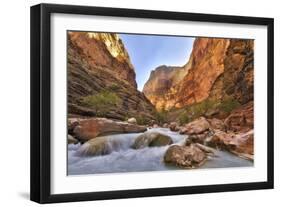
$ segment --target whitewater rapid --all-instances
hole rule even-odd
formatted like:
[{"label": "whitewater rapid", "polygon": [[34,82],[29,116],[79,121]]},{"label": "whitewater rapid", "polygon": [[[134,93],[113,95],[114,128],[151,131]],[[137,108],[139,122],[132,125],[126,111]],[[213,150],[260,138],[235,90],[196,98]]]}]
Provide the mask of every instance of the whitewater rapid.
[{"label": "whitewater rapid", "polygon": [[[146,147],[142,149],[132,149],[131,147],[135,140],[141,133],[131,133],[127,134],[119,134],[106,136],[110,145],[111,140],[117,141],[119,145],[114,145],[116,148],[111,149],[111,153],[107,155],[97,156],[82,156],[77,152],[81,146],[80,144],[68,144],[68,168],[67,175],[81,175],[90,174],[111,173],[130,172],[153,171],[173,170],[175,169],[180,170],[179,168],[166,165],[163,161],[164,155],[169,146],[155,147]],[[234,167],[246,167],[253,166],[253,162],[240,158],[230,153],[222,151],[216,151],[217,156],[209,159],[201,168],[211,168]],[[181,135],[177,132],[173,132],[166,128],[154,128],[147,131],[156,131],[167,135],[171,137],[174,144],[182,145],[185,141],[185,139],[188,139],[187,135]]]}]

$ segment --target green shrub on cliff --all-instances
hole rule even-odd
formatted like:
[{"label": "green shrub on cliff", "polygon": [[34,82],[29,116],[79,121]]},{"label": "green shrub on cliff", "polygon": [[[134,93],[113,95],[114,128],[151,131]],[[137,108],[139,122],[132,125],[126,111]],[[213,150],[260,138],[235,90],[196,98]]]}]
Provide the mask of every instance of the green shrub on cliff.
[{"label": "green shrub on cliff", "polygon": [[179,121],[181,125],[182,125],[191,121],[191,117],[187,114],[186,110],[185,112],[181,113],[179,117]]},{"label": "green shrub on cliff", "polygon": [[114,83],[113,83],[109,86],[107,86],[108,91],[114,91],[112,92],[117,91],[121,88],[120,87],[118,84]]},{"label": "green shrub on cliff", "polygon": [[220,104],[218,108],[224,112],[229,113],[233,110],[241,105],[236,99],[229,97],[225,99],[220,103]]},{"label": "green shrub on cliff", "polygon": [[184,124],[194,120],[195,119],[200,117],[201,116],[205,115],[208,110],[216,108],[219,104],[217,101],[213,100],[205,99],[207,100],[201,101],[203,102],[196,103],[187,107],[183,113],[179,116],[179,120],[181,124]]},{"label": "green shrub on cliff", "polygon": [[205,115],[210,110],[218,110],[225,113],[229,113],[233,110],[240,106],[240,104],[238,101],[231,97],[227,97],[222,100],[213,100],[207,99],[199,103],[194,104],[187,107],[183,113],[178,117],[181,124],[184,124],[194,120],[195,119]]},{"label": "green shrub on cliff", "polygon": [[120,105],[121,100],[114,92],[110,92],[110,91],[105,90],[98,93],[98,94],[87,96],[82,99],[82,103],[87,106],[93,108],[98,116],[104,116],[110,109],[111,108],[117,106],[119,103]]}]

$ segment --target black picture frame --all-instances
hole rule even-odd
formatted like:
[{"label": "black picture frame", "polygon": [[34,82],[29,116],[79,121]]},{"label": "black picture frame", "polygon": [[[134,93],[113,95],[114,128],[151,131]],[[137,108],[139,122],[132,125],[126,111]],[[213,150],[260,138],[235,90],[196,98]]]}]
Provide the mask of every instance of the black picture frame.
[{"label": "black picture frame", "polygon": [[[249,190],[264,189],[272,189],[274,186],[274,150],[273,144],[274,120],[274,105],[273,101],[274,89],[273,77],[274,73],[273,68],[274,58],[274,20],[270,18],[205,14],[186,13],[176,12],[111,8],[49,4],[40,4],[31,7],[31,34],[30,38],[31,46],[31,130],[31,150],[30,154],[31,158],[30,191],[30,199],[35,202],[42,203],[64,202],[127,198],[153,196],[159,196],[187,194]],[[68,194],[51,194],[50,177],[51,164],[50,157],[50,153],[51,145],[50,141],[51,119],[51,79],[50,60],[51,56],[50,43],[50,35],[51,29],[50,17],[52,13],[59,13],[123,17],[175,20],[214,23],[231,23],[236,24],[259,25],[267,26],[268,43],[267,54],[268,61],[267,66],[267,73],[268,77],[267,91],[268,95],[267,100],[267,108],[268,116],[267,125],[268,129],[267,134],[267,181],[263,182],[256,182],[229,184],[207,185],[199,186],[177,187],[144,189],[98,192],[91,192]]]}]

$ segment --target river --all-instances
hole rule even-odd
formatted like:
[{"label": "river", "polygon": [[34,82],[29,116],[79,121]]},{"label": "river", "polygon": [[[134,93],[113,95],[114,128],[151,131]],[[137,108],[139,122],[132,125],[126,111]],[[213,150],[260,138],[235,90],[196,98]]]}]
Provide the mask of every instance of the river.
[{"label": "river", "polygon": [[[78,151],[81,146],[80,144],[68,144],[68,175],[81,175],[90,174],[111,173],[130,172],[153,171],[174,170],[179,168],[166,165],[163,161],[163,159],[165,152],[169,146],[157,147],[148,147],[141,149],[132,149],[131,147],[136,137],[137,137],[142,133],[132,133],[128,134],[120,134],[105,136],[107,137],[109,146],[110,146],[110,141],[113,139],[119,143],[112,151],[110,154],[101,156],[83,156],[79,155]],[[253,162],[239,157],[228,152],[216,150],[216,157],[210,157],[206,163],[199,168],[214,168],[237,167],[248,167],[253,166]],[[188,135],[181,135],[177,132],[173,132],[166,128],[153,128],[148,131],[156,131],[168,135],[173,139],[173,143],[179,145],[183,144]]]}]

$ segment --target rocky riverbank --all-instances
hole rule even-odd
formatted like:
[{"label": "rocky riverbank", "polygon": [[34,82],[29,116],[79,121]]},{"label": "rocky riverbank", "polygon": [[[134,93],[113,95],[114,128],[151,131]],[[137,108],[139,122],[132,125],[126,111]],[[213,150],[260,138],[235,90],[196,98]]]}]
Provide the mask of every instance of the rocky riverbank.
[{"label": "rocky riverbank", "polygon": [[190,143],[187,135],[172,131],[168,128],[148,128],[147,132],[135,133],[127,133],[99,136],[84,142],[68,144],[68,174],[73,175],[99,173],[134,172],[168,170],[176,170],[200,168],[214,168],[237,167],[249,167],[254,165],[251,161],[241,158],[227,151],[209,147],[198,143]]}]

